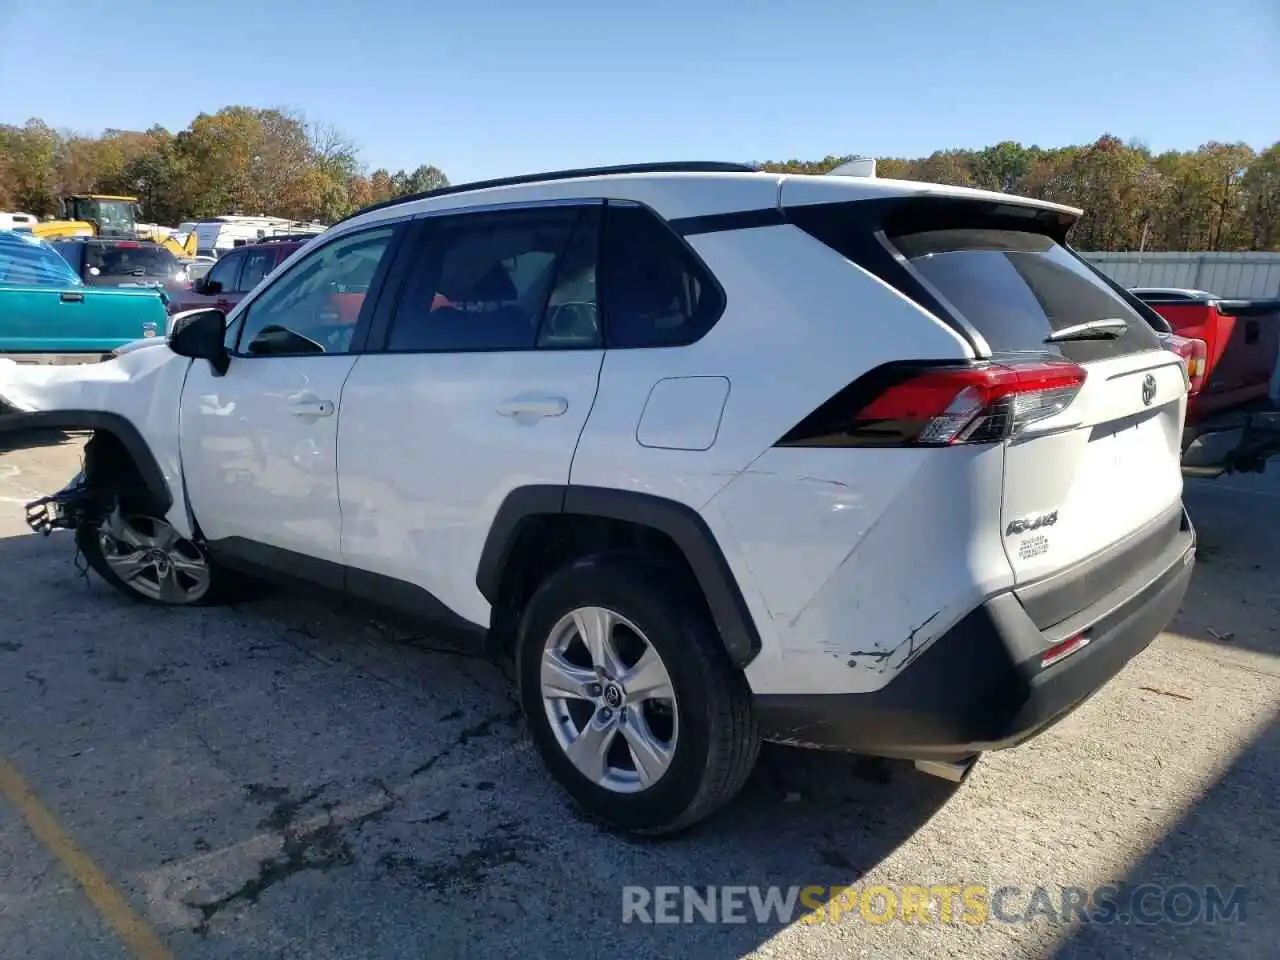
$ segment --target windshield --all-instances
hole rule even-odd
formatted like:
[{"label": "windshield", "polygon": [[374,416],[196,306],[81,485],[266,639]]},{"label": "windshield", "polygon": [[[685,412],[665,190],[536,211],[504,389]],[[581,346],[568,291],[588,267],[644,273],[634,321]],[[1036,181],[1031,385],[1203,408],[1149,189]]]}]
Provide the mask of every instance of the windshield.
[{"label": "windshield", "polygon": [[78,197],[80,198],[68,198],[66,206],[68,219],[97,223],[100,236],[113,236],[132,237],[135,233],[134,201],[130,200]]},{"label": "windshield", "polygon": [[81,286],[83,282],[70,265],[52,245],[31,235],[5,231],[0,231],[0,285],[10,285],[60,287]]},{"label": "windshield", "polygon": [[176,257],[162,247],[139,242],[120,244],[91,244],[87,253],[87,266],[98,268],[100,276],[125,280],[135,278],[165,279],[176,273],[180,267]]}]

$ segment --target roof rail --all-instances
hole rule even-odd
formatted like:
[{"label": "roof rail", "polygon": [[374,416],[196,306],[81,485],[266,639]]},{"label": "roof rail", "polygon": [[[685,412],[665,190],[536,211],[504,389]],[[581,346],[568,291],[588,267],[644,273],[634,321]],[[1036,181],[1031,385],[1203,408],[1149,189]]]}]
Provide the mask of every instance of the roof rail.
[{"label": "roof rail", "polygon": [[529,174],[453,185],[382,201],[359,209],[336,223],[341,223],[367,213],[419,200],[494,188],[597,176],[652,173],[755,173],[760,171],[759,165],[714,161],[668,161],[572,169]]},{"label": "roof rail", "polygon": [[254,239],[247,240],[244,245],[255,245],[264,243],[283,242],[293,242],[312,239],[320,235],[320,231],[314,232],[290,233],[268,235]]}]

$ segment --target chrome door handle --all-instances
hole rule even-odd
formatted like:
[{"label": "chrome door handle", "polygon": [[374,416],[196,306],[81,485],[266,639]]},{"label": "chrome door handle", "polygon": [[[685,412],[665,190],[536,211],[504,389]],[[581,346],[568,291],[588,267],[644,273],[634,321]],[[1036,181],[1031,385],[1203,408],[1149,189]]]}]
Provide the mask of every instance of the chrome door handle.
[{"label": "chrome door handle", "polygon": [[561,416],[567,411],[568,401],[565,397],[538,395],[525,395],[508,399],[499,404],[497,411],[502,416],[521,418],[540,418]]},{"label": "chrome door handle", "polygon": [[319,418],[331,416],[335,411],[335,405],[330,401],[318,401],[300,401],[290,404],[289,411],[291,415],[299,417],[310,417]]}]

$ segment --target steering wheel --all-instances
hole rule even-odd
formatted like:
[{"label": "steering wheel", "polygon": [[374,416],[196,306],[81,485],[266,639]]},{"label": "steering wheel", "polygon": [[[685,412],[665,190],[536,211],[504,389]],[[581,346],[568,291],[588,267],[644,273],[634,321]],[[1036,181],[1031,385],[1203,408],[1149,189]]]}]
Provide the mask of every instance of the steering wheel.
[{"label": "steering wheel", "polygon": [[280,325],[272,324],[262,328],[248,345],[248,353],[255,354],[285,353],[289,354],[308,353],[324,353],[328,352],[323,344]]},{"label": "steering wheel", "polygon": [[578,340],[594,338],[599,328],[597,306],[593,301],[567,301],[556,306],[548,321],[548,336],[553,338]]}]

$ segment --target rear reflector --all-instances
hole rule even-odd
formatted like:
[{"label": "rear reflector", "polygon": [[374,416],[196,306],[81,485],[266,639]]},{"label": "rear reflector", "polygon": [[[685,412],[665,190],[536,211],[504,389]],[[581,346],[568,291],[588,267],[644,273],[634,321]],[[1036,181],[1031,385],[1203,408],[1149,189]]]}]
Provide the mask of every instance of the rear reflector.
[{"label": "rear reflector", "polygon": [[142,244],[136,241],[118,241],[114,244],[116,248],[133,249],[141,248]]},{"label": "rear reflector", "polygon": [[1087,377],[1083,367],[1066,361],[1049,360],[1023,363],[980,363],[964,365],[898,368],[886,384],[882,373],[873,395],[857,397],[859,383],[831,400],[788,434],[781,445],[826,446],[935,446],[997,442],[1016,435],[1029,424],[1058,414],[1071,404]]},{"label": "rear reflector", "polygon": [[1088,644],[1091,638],[1086,632],[1072,636],[1066,640],[1052,646],[1042,654],[1040,665],[1041,669],[1046,668],[1064,659]]}]

